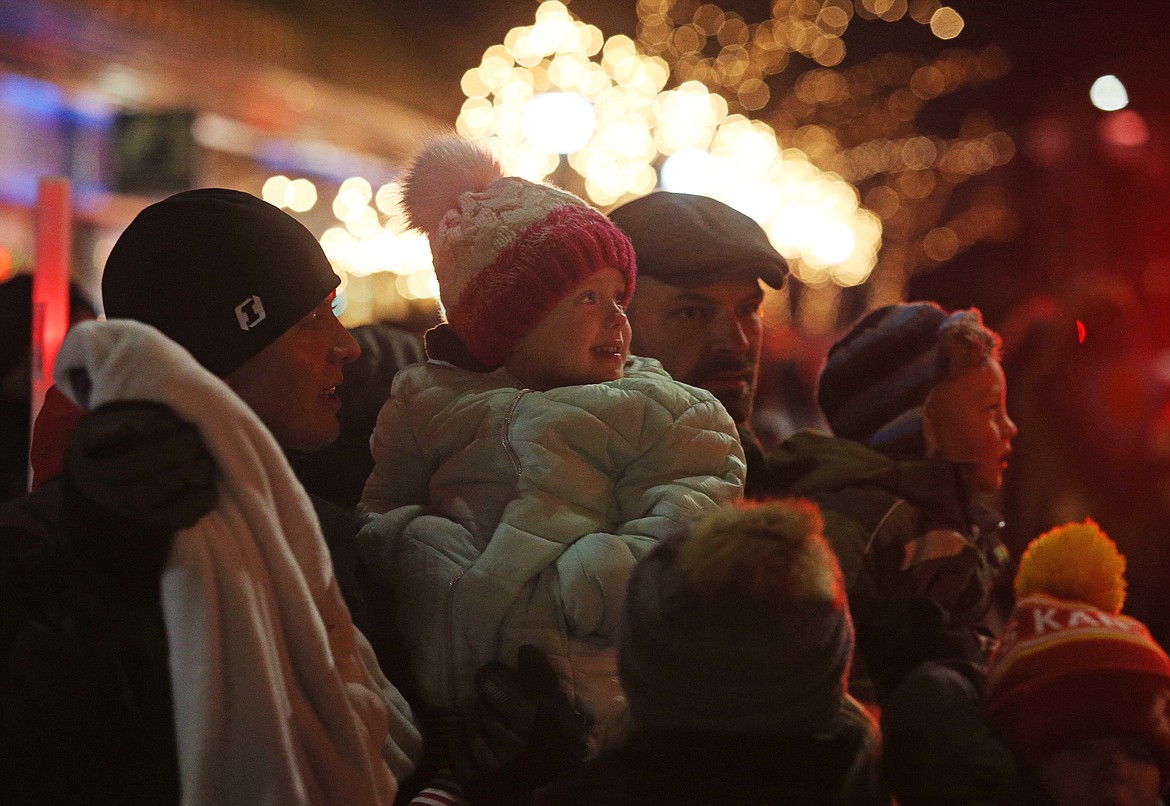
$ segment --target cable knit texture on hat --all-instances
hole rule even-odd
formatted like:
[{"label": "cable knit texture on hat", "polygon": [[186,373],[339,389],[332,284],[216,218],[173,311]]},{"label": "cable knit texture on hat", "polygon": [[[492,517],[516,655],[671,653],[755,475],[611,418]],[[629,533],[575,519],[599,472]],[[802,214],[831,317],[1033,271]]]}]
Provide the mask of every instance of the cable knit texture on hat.
[{"label": "cable knit texture on hat", "polygon": [[107,318],[127,318],[150,324],[189,351],[201,365],[223,378],[282,335],[333,292],[340,282],[316,238],[303,225],[282,210],[250,194],[223,188],[205,188],[178,193],[143,209],[122,233],[107,259],[102,278],[103,305]]},{"label": "cable knit texture on hat", "polygon": [[1023,555],[1015,583],[1018,602],[989,661],[987,708],[990,721],[1025,762],[1036,765],[1056,751],[1085,739],[1112,734],[1132,734],[1146,739],[1162,771],[1162,781],[1170,781],[1170,659],[1141,622],[1120,613],[1124,600],[1124,558],[1095,522],[1088,520],[1056,527],[1033,541]]},{"label": "cable knit texture on hat", "polygon": [[823,536],[821,514],[813,503],[797,499],[718,509],[697,522],[690,530],[659,542],[635,568],[629,586],[619,645],[619,670],[632,715],[641,727],[742,733],[798,735],[815,732],[839,715],[855,641],[839,565]]},{"label": "cable knit texture on hat", "polygon": [[448,322],[476,359],[491,368],[502,364],[518,342],[562,299],[590,275],[609,265],[627,278],[626,303],[633,292],[636,272],[633,249],[625,235],[610,221],[570,192],[517,177],[506,177],[491,154],[463,138],[451,136],[432,140],[411,166],[404,184],[403,206],[411,225],[427,234]]}]

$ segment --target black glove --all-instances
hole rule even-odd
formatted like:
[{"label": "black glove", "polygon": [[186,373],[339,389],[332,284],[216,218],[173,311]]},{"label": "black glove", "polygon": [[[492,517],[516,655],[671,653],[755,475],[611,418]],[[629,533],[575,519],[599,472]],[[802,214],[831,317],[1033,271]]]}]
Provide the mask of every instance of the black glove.
[{"label": "black glove", "polygon": [[588,750],[586,720],[572,706],[547,658],[533,645],[524,645],[519,650],[516,670],[493,660],[477,672],[477,702],[462,713],[459,728],[447,733],[451,741],[449,760],[453,773],[475,804],[500,804],[529,803],[534,790],[549,782],[572,773],[580,767]]},{"label": "black glove", "polygon": [[216,499],[215,464],[196,427],[179,418],[169,407],[162,404],[142,401],[120,401],[99,406],[83,419],[70,440],[66,462],[66,473],[74,488],[95,507],[120,519],[171,532],[195,523],[214,506]]},{"label": "black glove", "polygon": [[85,416],[70,439],[62,482],[66,505],[76,526],[66,535],[75,552],[101,570],[113,582],[113,590],[130,600],[150,604],[156,602],[160,578],[177,530],[195,523],[216,504],[215,465],[198,431],[163,404],[141,401],[120,401],[98,407]]}]

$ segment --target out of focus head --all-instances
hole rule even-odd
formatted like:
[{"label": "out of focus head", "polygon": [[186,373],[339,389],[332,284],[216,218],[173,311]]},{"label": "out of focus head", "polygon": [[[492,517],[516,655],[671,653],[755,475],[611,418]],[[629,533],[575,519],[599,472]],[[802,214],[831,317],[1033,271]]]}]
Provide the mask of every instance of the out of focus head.
[{"label": "out of focus head", "polygon": [[640,282],[629,307],[634,353],[658,359],[674,379],[710,390],[724,405],[738,424],[748,423],[755,395],[762,337],[759,309],[764,296],[759,281],[780,289],[788,272],[787,263],[771,244],[764,230],[751,218],[725,204],[705,196],[659,191],[619,206],[608,215],[631,240],[637,257]]},{"label": "out of focus head", "polygon": [[541,388],[621,378],[630,339],[624,310],[634,289],[636,270],[633,250],[626,236],[606,218],[581,199],[561,189],[505,175],[491,154],[469,141],[452,135],[431,140],[408,169],[402,204],[412,225],[428,235],[447,322],[477,362],[491,369],[504,365],[526,386]]},{"label": "out of focus head", "polygon": [[767,735],[814,735],[841,716],[854,641],[840,568],[822,533],[821,513],[811,501],[787,500],[715,510],[685,532],[659,542],[636,566],[629,585],[618,650],[619,670],[632,716],[641,728]]},{"label": "out of focus head", "polygon": [[1109,538],[1091,521],[1058,526],[1033,541],[1022,556],[1015,583],[1017,604],[990,659],[986,702],[989,720],[1057,804],[1154,804],[1170,779],[1170,659],[1141,623],[1121,613],[1125,595],[1125,561]]},{"label": "out of focus head", "polygon": [[970,480],[975,491],[988,492],[998,490],[1017,429],[1006,413],[1006,384],[999,358],[1000,339],[984,325],[977,308],[948,313],[932,302],[917,302],[884,306],[862,317],[830,350],[818,382],[818,402],[834,434],[898,458],[938,457],[970,466]]},{"label": "out of focus head", "polygon": [[361,352],[332,312],[332,299],[339,280],[313,234],[285,212],[249,194],[229,189],[206,188],[178,193],[142,210],[118,239],[107,261],[102,278],[103,307],[108,318],[131,318],[153,326],[188,350],[203,367],[225,380],[248,403],[285,449],[316,450],[336,438],[338,432],[336,387],[342,382],[341,367]]}]

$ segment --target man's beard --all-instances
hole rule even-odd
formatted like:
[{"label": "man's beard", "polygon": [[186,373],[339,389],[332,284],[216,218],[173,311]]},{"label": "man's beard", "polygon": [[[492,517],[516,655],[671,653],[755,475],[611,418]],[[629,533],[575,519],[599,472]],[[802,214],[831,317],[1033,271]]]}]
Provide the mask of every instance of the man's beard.
[{"label": "man's beard", "polygon": [[[706,388],[723,404],[737,425],[746,425],[750,417],[754,400],[757,380],[757,364],[750,358],[734,359],[710,358],[703,361],[694,368],[685,381],[691,385]],[[718,383],[722,376],[741,376],[747,385],[742,393],[732,386]]]}]

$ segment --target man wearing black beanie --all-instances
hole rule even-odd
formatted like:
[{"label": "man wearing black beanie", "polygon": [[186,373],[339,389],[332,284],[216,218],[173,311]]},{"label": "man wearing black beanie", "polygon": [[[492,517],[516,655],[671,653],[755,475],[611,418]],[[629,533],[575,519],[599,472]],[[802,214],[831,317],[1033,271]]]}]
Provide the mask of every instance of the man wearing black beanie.
[{"label": "man wearing black beanie", "polygon": [[[11,762],[0,788],[20,802],[178,803],[180,795],[166,640],[159,593],[160,580],[176,531],[198,521],[216,504],[215,465],[197,430],[162,404],[123,400],[95,408],[81,418],[67,443],[63,475],[0,510],[0,646],[4,722],[0,750]],[[247,193],[215,188],[182,192],[145,208],[125,230],[109,256],[103,278],[103,302],[108,319],[136,319],[161,331],[222,380],[252,409],[289,456],[323,448],[337,437],[343,367],[358,357],[361,348],[333,314],[332,302],[339,280],[313,235],[291,216]],[[356,623],[362,622],[362,598],[355,579],[354,515],[320,500],[313,500],[339,584]]]}]

